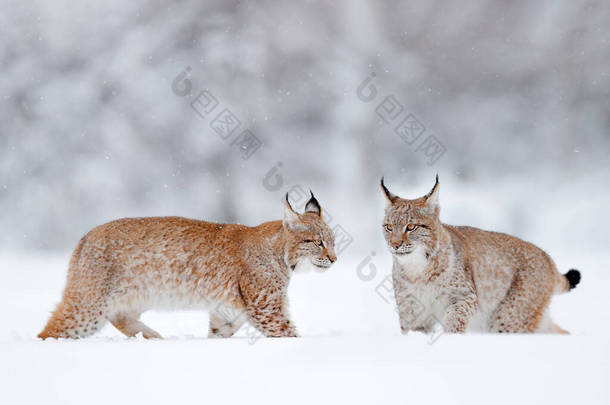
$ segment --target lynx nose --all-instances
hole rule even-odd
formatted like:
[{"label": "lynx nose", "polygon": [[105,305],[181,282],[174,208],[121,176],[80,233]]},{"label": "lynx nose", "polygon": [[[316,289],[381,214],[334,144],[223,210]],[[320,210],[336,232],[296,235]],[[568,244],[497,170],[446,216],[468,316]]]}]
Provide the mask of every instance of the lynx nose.
[{"label": "lynx nose", "polygon": [[322,253],[321,258],[328,259],[331,263],[331,264],[335,262],[337,259],[337,257],[334,251],[331,247],[328,247],[324,249]]},{"label": "lynx nose", "polygon": [[393,249],[396,250],[401,247],[402,243],[402,241],[391,241],[390,244]]}]

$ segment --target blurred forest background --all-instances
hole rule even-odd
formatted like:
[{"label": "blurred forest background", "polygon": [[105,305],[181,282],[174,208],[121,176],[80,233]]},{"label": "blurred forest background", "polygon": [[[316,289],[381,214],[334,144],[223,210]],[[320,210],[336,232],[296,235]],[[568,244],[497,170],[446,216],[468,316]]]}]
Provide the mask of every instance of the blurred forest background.
[{"label": "blurred forest background", "polygon": [[[443,219],[535,237],[561,238],[562,244],[606,244],[602,225],[608,223],[610,156],[610,4],[606,1],[347,1],[237,1],[227,0],[41,1],[0,0],[0,229],[0,250],[70,250],[91,227],[122,216],[179,215],[216,221],[254,224],[281,217],[283,192],[312,189],[333,220],[351,234],[356,245],[368,250],[371,239],[381,243],[380,224],[383,204],[377,183],[383,174],[391,190],[408,198],[426,193],[440,173]],[[426,131],[397,133],[395,129],[408,114]],[[230,112],[225,127],[214,126],[213,120],[226,109]],[[427,155],[426,142],[435,139],[437,155]]]}]

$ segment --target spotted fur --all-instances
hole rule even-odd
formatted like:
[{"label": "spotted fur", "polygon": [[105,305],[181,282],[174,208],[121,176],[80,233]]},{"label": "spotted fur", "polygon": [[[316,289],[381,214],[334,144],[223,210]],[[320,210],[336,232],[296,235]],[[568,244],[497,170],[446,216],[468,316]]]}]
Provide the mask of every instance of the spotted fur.
[{"label": "spotted fur", "polygon": [[413,200],[403,199],[390,192],[385,186],[382,178],[381,187],[387,202],[383,224],[384,236],[393,258],[393,281],[400,321],[401,330],[405,333],[411,330],[431,331],[437,323],[448,333],[463,333],[467,331],[494,332],[530,332],[567,333],[551,321],[548,314],[548,308],[551,297],[554,293],[567,291],[580,280],[580,274],[575,270],[567,277],[560,274],[551,258],[543,251],[534,245],[512,236],[465,226],[452,226],[440,223],[439,186],[438,177],[435,186],[426,196]]},{"label": "spotted fur", "polygon": [[140,333],[146,338],[161,338],[159,334],[138,320],[141,313],[150,309],[206,309],[210,311],[209,337],[230,337],[247,321],[268,337],[294,337],[297,332],[289,316],[286,294],[292,271],[298,264],[307,261],[320,268],[328,268],[336,259],[333,234],[322,218],[320,205],[312,194],[303,214],[295,213],[286,196],[284,220],[264,223],[255,227],[232,224],[220,224],[176,217],[164,217],[121,219],[96,227],[80,240],[71,258],[66,286],[62,298],[43,331],[39,334],[39,338],[78,338],[92,335],[108,321],[127,336],[134,336]]}]

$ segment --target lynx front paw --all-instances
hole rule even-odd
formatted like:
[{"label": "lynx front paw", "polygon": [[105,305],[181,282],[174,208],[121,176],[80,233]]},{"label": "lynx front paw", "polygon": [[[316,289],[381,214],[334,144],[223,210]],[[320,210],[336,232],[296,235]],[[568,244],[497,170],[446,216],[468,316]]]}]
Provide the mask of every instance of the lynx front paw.
[{"label": "lynx front paw", "polygon": [[401,325],[401,334],[403,335],[407,335],[409,332],[414,331],[418,331],[423,332],[424,330],[424,328],[420,326],[418,327],[414,327],[407,325]]},{"label": "lynx front paw", "polygon": [[163,338],[160,334],[155,331],[151,329],[147,329],[149,330],[145,330],[141,331],[141,335],[146,339],[163,339]]},{"label": "lynx front paw", "polygon": [[290,324],[284,324],[280,332],[279,337],[298,337],[298,332],[297,334],[295,327]]},{"label": "lynx front paw", "polygon": [[227,330],[216,328],[210,328],[209,332],[208,333],[208,338],[227,338],[232,336],[232,333],[228,332]]},{"label": "lynx front paw", "polygon": [[290,338],[294,338],[299,337],[298,334],[294,333],[291,333],[287,334],[275,334],[267,336],[267,337],[274,338],[283,338],[287,337]]},{"label": "lynx front paw", "polygon": [[443,329],[445,333],[457,333],[462,334],[466,332],[467,325],[467,321],[465,319],[455,316],[449,313],[445,318],[443,322]]},{"label": "lynx front paw", "polygon": [[265,333],[267,337],[298,337],[295,327],[289,321],[285,321],[279,325],[268,327]]},{"label": "lynx front paw", "polygon": [[269,331],[266,333],[266,337],[274,338],[289,337],[299,337],[299,336],[295,330],[272,330],[274,331]]},{"label": "lynx front paw", "polygon": [[231,322],[222,322],[215,321],[211,322],[208,334],[208,338],[229,338],[233,336],[240,326],[239,324],[235,324]]}]

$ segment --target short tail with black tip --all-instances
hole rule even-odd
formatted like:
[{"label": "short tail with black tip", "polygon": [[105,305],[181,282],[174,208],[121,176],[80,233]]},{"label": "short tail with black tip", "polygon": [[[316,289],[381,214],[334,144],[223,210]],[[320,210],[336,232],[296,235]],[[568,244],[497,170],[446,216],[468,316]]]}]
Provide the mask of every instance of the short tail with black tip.
[{"label": "short tail with black tip", "polygon": [[575,269],[570,269],[567,273],[563,274],[557,273],[557,280],[555,288],[555,293],[561,293],[569,291],[575,288],[579,284],[581,279],[581,272]]},{"label": "short tail with black tip", "polygon": [[569,285],[568,290],[571,290],[575,288],[579,283],[581,279],[581,275],[579,271],[575,269],[571,269],[566,273],[564,275]]}]

